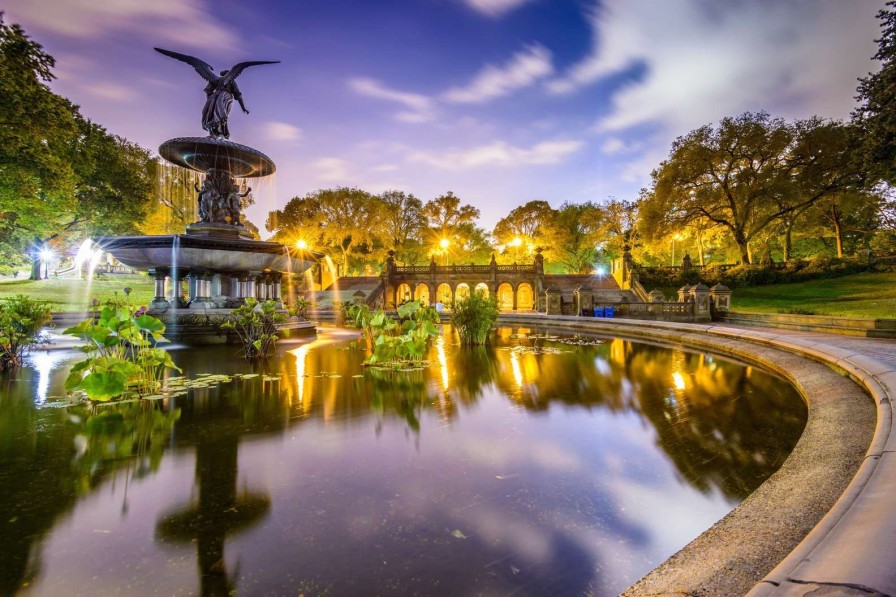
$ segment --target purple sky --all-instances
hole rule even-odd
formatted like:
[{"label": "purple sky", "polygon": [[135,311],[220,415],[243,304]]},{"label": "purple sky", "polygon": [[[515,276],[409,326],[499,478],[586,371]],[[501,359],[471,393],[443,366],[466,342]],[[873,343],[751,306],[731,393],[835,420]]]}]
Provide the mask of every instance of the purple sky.
[{"label": "purple sky", "polygon": [[190,67],[153,52],[153,45],[198,56],[219,70],[244,60],[282,60],[280,65],[252,67],[238,79],[251,115],[232,110],[231,139],[265,151],[279,165],[275,179],[255,184],[257,204],[248,213],[261,226],[267,213],[296,195],[334,185],[354,185],[376,192],[396,187],[428,200],[449,190],[482,210],[482,224],[489,229],[513,207],[540,198],[556,206],[565,201],[634,199],[676,136],[727,115],[763,109],[781,117],[847,117],[854,104],[856,78],[875,68],[872,57],[880,31],[875,16],[885,0],[260,0],[250,3],[227,0],[6,0],[6,21],[19,23],[57,58],[55,90],[81,105],[83,113],[115,132],[154,150],[169,137],[205,134],[199,125],[204,83]]}]

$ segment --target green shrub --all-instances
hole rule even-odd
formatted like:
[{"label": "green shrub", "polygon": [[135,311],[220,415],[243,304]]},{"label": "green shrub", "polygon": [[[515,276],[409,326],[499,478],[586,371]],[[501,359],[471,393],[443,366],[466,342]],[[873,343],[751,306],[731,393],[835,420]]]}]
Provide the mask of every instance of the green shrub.
[{"label": "green shrub", "polygon": [[51,322],[52,317],[49,306],[45,302],[33,300],[23,295],[18,295],[13,297],[0,301],[0,370],[4,371],[20,366],[24,356],[30,348],[47,340],[40,330]]},{"label": "green shrub", "polygon": [[293,306],[289,310],[290,316],[297,316],[303,319],[307,320],[308,312],[312,304],[311,302],[303,298],[296,298]]},{"label": "green shrub", "polygon": [[64,333],[82,338],[87,344],[81,349],[88,354],[88,358],[73,367],[64,385],[69,393],[78,390],[84,391],[91,400],[104,401],[132,394],[143,396],[154,393],[161,387],[161,377],[166,369],[180,370],[172,361],[169,352],[155,346],[168,340],[164,337],[165,325],[158,319],[146,314],[145,307],[137,308],[126,301],[112,300],[102,307],[96,320],[90,318],[68,329]]},{"label": "green shrub", "polygon": [[466,298],[452,303],[452,324],[458,333],[462,344],[477,345],[487,343],[489,333],[496,323],[499,311],[496,297],[487,297],[483,291],[479,290],[474,292]]},{"label": "green shrub", "polygon": [[277,325],[286,321],[286,317],[277,311],[277,301],[266,301],[260,302],[253,298],[247,298],[244,304],[232,310],[226,321],[220,325],[222,329],[235,332],[243,345],[245,359],[265,358],[270,354],[278,340]]}]

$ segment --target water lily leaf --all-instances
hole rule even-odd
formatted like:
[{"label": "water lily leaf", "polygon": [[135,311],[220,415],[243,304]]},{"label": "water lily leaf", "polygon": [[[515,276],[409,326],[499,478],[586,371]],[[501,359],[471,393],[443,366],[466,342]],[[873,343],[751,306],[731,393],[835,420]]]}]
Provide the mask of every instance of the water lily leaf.
[{"label": "water lily leaf", "polygon": [[468,538],[463,532],[458,529],[455,530],[450,533],[454,537],[460,539],[466,539]]}]

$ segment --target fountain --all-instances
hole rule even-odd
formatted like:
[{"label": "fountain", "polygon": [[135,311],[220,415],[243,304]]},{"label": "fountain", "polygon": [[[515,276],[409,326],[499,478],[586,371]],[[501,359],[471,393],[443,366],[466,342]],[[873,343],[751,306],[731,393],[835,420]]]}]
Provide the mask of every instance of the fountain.
[{"label": "fountain", "polygon": [[[249,298],[280,301],[284,275],[301,274],[320,258],[318,254],[305,250],[299,251],[279,243],[254,240],[241,221],[241,200],[251,189],[241,193],[236,180],[269,176],[275,172],[276,166],[269,157],[256,149],[230,141],[227,122],[234,98],[247,113],[236,79],[246,67],[274,62],[242,62],[216,76],[211,66],[197,58],[155,48],[161,53],[191,65],[208,83],[206,89],[207,99],[202,115],[202,126],[210,134],[205,137],[180,137],[168,140],[160,146],[159,153],[167,162],[206,174],[201,187],[197,187],[200,220],[187,226],[185,234],[107,237],[97,240],[101,247],[132,268],[148,271],[155,281],[155,296],[150,305],[150,313],[164,320],[169,328],[168,336],[173,340],[206,342],[223,340],[216,327],[229,311]],[[314,330],[312,325],[292,319],[285,327],[295,330]],[[187,284],[186,296],[183,289],[184,280]]]}]

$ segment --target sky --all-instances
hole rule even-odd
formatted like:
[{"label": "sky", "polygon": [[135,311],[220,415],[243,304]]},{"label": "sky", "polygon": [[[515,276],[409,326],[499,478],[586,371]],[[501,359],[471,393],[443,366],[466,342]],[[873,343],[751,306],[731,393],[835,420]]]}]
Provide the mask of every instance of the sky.
[{"label": "sky", "polygon": [[410,192],[426,202],[450,190],[482,211],[480,224],[489,229],[513,208],[535,199],[560,203],[636,198],[676,137],[726,116],[761,110],[789,119],[810,117],[847,118],[855,103],[856,79],[877,68],[873,56],[881,29],[875,16],[885,0],[253,0],[5,0],[6,21],[19,23],[57,59],[53,89],[78,104],[86,116],[153,151],[168,138],[205,135],[200,125],[205,83],[190,67],[152,51],[156,46],[196,56],[221,70],[244,60],[281,60],[280,64],[251,67],[238,78],[250,115],[234,106],[230,119],[231,140],[257,148],[273,158],[279,171],[271,178],[254,182],[256,203],[247,213],[261,227],[269,210],[282,207],[291,197],[338,185],[356,186],[377,193],[391,188]]}]

